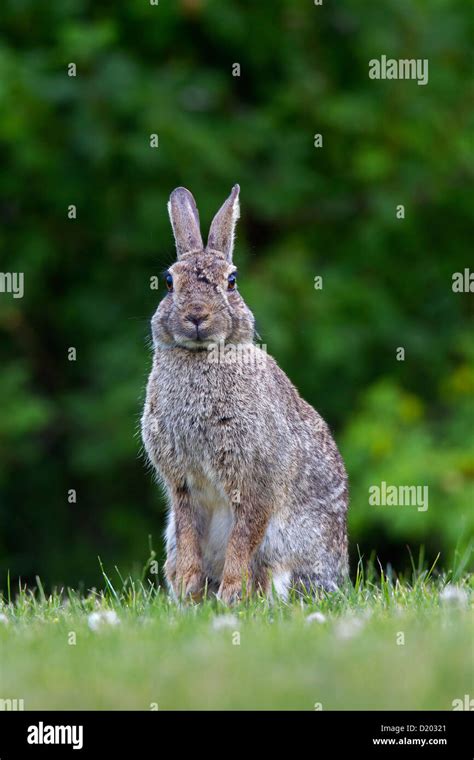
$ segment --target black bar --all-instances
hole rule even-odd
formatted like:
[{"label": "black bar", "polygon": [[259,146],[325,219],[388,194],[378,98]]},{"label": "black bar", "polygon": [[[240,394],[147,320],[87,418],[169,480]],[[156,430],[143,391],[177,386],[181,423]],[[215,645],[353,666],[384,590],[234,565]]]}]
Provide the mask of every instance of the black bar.
[{"label": "black bar", "polygon": [[[453,758],[460,760],[473,758],[473,715],[470,711],[434,712],[371,712],[357,711],[323,712],[210,712],[205,711],[175,712],[158,711],[136,712],[103,711],[19,712],[0,712],[0,760],[17,760],[25,755],[33,757],[95,757],[100,750],[108,756],[133,757],[146,751],[158,754],[162,751],[182,754],[186,750],[212,753],[234,749],[243,755],[252,754],[261,749],[268,757],[274,746],[276,752],[287,746],[291,754],[305,747],[305,753],[315,758],[366,756],[374,757]],[[48,744],[50,737],[59,742],[69,740],[69,744]],[[29,743],[33,741],[43,739],[43,744]]]}]

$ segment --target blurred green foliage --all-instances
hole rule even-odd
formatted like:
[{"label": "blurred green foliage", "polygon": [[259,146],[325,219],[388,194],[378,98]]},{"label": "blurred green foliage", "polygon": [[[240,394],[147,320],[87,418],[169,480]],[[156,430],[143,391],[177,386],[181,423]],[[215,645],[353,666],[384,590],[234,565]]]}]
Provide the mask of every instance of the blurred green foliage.
[{"label": "blurred green foliage", "polygon": [[[0,270],[25,273],[25,298],[0,293],[0,576],[42,577],[51,582],[94,584],[100,576],[97,555],[126,572],[146,557],[149,532],[158,545],[164,521],[164,502],[140,454],[138,425],[150,363],[149,320],[158,302],[149,280],[173,260],[174,248],[165,205],[171,190],[182,183],[196,195],[204,232],[235,181],[240,183],[242,213],[236,250],[242,293],[256,315],[260,337],[302,393],[330,421],[347,463],[351,482],[350,532],[353,556],[376,549],[383,562],[408,562],[406,547],[424,544],[431,558],[441,551],[444,566],[467,544],[473,529],[473,391],[472,294],[451,292],[451,275],[472,264],[473,113],[471,55],[473,16],[466,0],[380,0],[376,4],[349,0],[317,7],[310,1],[194,0],[112,3],[83,0],[4,0],[1,17],[0,66]],[[368,487],[383,480],[390,484],[418,484],[430,487],[429,509],[369,506]],[[368,61],[383,54],[396,58],[429,58],[429,82],[368,80]],[[405,347],[406,361],[396,361],[396,347]],[[68,219],[68,205],[77,205],[77,220]],[[77,504],[68,503],[68,489],[77,489]],[[396,205],[405,205],[405,220],[396,218]],[[67,361],[70,346],[77,348],[77,362]],[[314,147],[314,134],[323,134],[323,148]],[[159,148],[149,147],[152,133],[159,134]],[[66,75],[71,61],[77,65],[77,77]],[[234,62],[241,64],[241,77],[231,76]],[[323,276],[323,290],[313,288],[316,275]]]}]

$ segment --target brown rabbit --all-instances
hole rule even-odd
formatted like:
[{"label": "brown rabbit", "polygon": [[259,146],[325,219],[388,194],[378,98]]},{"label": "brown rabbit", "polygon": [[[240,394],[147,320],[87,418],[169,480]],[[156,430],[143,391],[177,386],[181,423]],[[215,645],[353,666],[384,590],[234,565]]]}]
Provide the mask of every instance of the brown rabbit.
[{"label": "brown rabbit", "polygon": [[172,193],[168,207],[176,242],[177,260],[165,275],[168,290],[152,319],[154,358],[142,421],[142,438],[149,457],[169,496],[169,513],[166,534],[167,557],[165,572],[172,593],[198,599],[206,586],[226,603],[233,603],[252,588],[285,596],[290,587],[336,589],[348,573],[346,517],[348,502],[348,485],[344,464],[325,421],[300,395],[274,360],[254,344],[254,318],[237,290],[236,271],[232,258],[235,225],[239,215],[238,184],[212,221],[207,246],[203,245],[195,200],[188,190],[179,187]]}]

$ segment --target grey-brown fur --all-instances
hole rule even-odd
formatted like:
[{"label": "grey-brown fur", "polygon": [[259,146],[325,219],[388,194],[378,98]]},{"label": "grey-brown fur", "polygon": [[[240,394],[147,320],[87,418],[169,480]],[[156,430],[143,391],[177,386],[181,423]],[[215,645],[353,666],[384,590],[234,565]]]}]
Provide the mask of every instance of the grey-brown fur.
[{"label": "grey-brown fur", "polygon": [[[179,259],[170,269],[174,290],[163,298],[152,320],[154,358],[142,421],[142,438],[149,457],[169,496],[166,575],[171,591],[198,599],[206,583],[227,604],[239,598],[244,588],[271,593],[272,587],[284,596],[290,586],[336,589],[348,573],[346,518],[349,492],[344,464],[325,421],[301,396],[274,360],[254,344],[254,319],[237,290],[229,290],[228,277],[235,270],[232,257],[235,224],[238,218],[238,185],[212,222],[207,248],[203,249],[196,206],[192,195],[182,187],[172,192],[169,208]],[[218,344],[234,354],[212,361],[210,346]]]}]

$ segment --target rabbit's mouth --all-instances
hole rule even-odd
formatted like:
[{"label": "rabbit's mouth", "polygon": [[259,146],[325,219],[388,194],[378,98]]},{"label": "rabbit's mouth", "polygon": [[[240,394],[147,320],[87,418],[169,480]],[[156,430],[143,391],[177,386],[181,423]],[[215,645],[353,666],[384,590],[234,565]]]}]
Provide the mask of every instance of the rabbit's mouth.
[{"label": "rabbit's mouth", "polygon": [[230,325],[226,324],[224,319],[216,319],[214,315],[203,312],[203,310],[194,309],[173,322],[171,332],[176,344],[193,350],[206,349],[211,344],[218,343],[227,338]]},{"label": "rabbit's mouth", "polygon": [[196,335],[192,337],[184,336],[183,335],[175,336],[175,343],[177,346],[191,350],[208,350],[212,347],[219,344],[225,340],[224,336],[221,334],[209,336],[202,335],[196,330]]},{"label": "rabbit's mouth", "polygon": [[207,351],[211,343],[204,341],[198,341],[184,340],[186,341],[181,341],[176,344],[178,347],[186,349],[192,351]]}]

